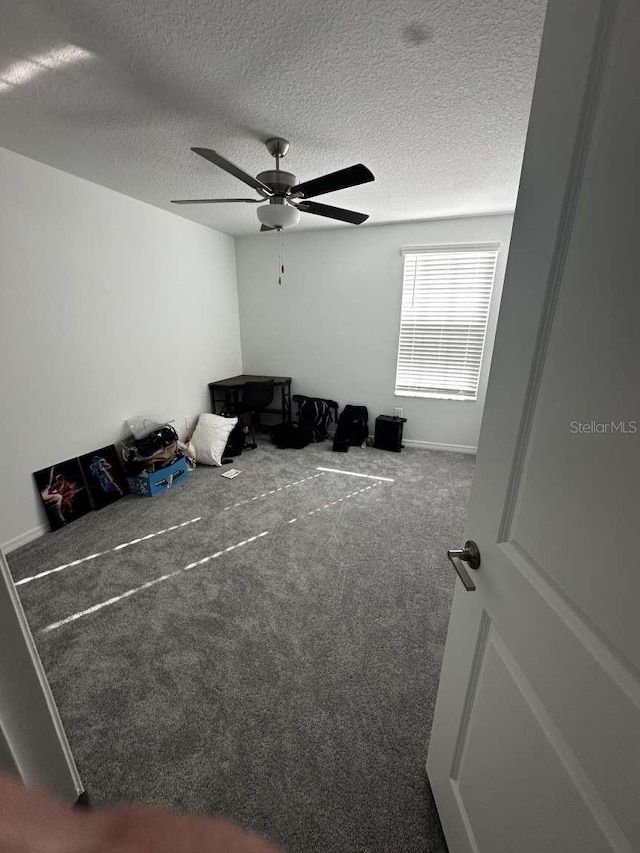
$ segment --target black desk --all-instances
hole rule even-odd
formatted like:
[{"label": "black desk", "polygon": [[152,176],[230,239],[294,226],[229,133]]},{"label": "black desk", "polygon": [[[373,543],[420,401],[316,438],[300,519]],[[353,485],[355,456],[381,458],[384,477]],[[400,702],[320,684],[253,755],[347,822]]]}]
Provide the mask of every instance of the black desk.
[{"label": "black desk", "polygon": [[220,414],[223,414],[230,409],[230,405],[239,401],[239,393],[247,382],[260,382],[273,381],[275,387],[281,389],[281,407],[263,409],[265,413],[281,415],[283,420],[290,422],[292,417],[291,406],[291,377],[283,377],[248,375],[243,374],[233,377],[212,382],[208,384],[211,400],[212,413],[217,414],[217,403],[221,404]]}]

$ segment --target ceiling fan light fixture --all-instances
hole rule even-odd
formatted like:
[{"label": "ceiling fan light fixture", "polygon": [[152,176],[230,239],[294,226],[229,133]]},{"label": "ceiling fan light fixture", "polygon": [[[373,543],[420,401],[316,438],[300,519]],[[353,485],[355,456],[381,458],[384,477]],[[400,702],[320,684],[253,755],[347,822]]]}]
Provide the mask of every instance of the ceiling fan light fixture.
[{"label": "ceiling fan light fixture", "polygon": [[284,203],[267,203],[257,207],[257,213],[259,221],[267,227],[278,230],[295,226],[300,221],[300,214],[299,210],[291,205]]}]

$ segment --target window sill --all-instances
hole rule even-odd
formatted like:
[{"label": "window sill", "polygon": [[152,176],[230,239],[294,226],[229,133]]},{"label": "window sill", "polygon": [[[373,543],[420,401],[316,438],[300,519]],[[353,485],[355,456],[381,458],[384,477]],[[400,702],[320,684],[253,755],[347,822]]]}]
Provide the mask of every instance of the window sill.
[{"label": "window sill", "polygon": [[396,397],[406,397],[430,399],[450,400],[462,402],[477,402],[477,396],[468,396],[449,394],[443,394],[430,392],[410,391],[403,391],[395,390],[394,393]]}]

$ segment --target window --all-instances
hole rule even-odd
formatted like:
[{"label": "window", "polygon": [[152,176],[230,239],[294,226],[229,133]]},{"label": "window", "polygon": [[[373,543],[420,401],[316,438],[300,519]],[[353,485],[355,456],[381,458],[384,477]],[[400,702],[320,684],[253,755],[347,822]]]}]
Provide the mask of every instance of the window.
[{"label": "window", "polygon": [[395,393],[402,396],[430,397],[476,400],[499,244],[403,249],[404,265],[401,318]]}]

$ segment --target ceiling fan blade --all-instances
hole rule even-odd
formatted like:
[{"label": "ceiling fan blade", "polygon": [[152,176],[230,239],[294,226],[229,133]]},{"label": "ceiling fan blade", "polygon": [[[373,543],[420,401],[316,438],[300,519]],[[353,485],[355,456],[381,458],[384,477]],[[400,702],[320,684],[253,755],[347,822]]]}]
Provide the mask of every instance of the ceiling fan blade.
[{"label": "ceiling fan blade", "polygon": [[300,198],[309,198],[358,185],[375,180],[374,176],[369,169],[362,164],[358,164],[297,185],[291,189],[291,195]]},{"label": "ceiling fan blade", "polygon": [[260,203],[265,200],[261,198],[259,199],[193,199],[171,200],[170,203],[177,204],[207,204],[230,203]]},{"label": "ceiling fan blade", "polygon": [[303,201],[295,206],[301,211],[354,224],[361,224],[369,218],[369,215],[312,201]]},{"label": "ceiling fan blade", "polygon": [[270,188],[263,183],[243,170],[239,167],[216,152],[206,148],[195,147],[190,150],[242,181],[256,190],[265,197],[270,197],[274,194]]},{"label": "ceiling fan blade", "polygon": [[263,232],[277,230],[275,229],[267,226],[263,224],[262,224],[260,228],[260,232]]}]

